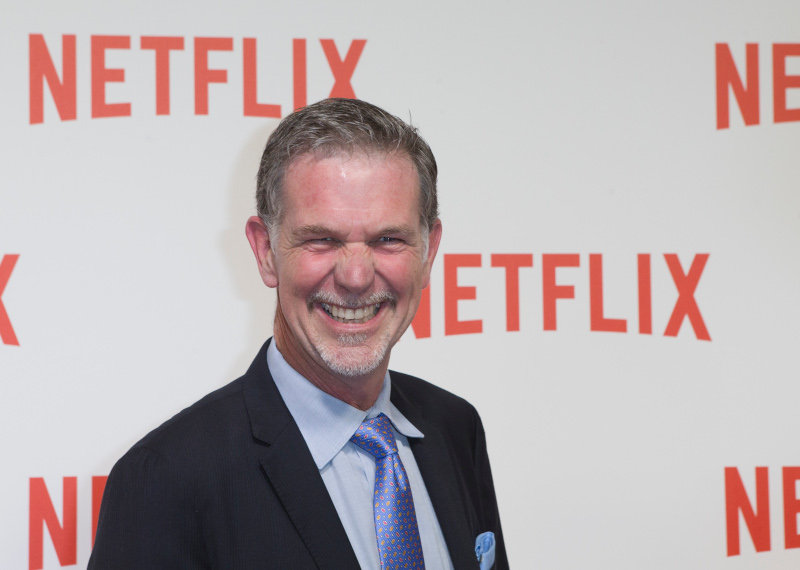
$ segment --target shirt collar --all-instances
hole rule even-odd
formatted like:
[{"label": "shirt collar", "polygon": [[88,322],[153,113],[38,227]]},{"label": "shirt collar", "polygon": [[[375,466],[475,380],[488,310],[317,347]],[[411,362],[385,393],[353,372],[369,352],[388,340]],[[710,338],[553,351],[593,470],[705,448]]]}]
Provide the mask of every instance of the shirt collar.
[{"label": "shirt collar", "polygon": [[381,391],[374,405],[367,411],[359,410],[319,389],[290,366],[283,357],[273,340],[267,349],[267,361],[270,372],[284,401],[306,442],[317,467],[321,470],[346,445],[357,429],[365,419],[372,418],[382,413],[388,417],[397,432],[407,437],[421,438],[425,436],[390,402],[391,380],[387,370]]}]

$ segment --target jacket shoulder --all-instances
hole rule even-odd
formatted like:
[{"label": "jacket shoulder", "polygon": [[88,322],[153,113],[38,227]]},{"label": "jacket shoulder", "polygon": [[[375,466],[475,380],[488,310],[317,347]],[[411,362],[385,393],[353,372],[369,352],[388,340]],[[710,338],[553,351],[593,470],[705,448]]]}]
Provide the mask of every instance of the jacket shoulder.
[{"label": "jacket shoulder", "polygon": [[423,379],[410,375],[394,371],[390,371],[392,383],[392,395],[402,395],[414,401],[414,403],[423,406],[440,406],[444,405],[463,413],[476,413],[473,405],[463,398]]},{"label": "jacket shoulder", "polygon": [[182,449],[189,451],[210,445],[209,438],[213,439],[221,433],[228,432],[237,424],[247,420],[243,394],[243,377],[232,382],[210,393],[178,413],[147,434],[132,447],[131,451],[147,449],[154,453],[169,456]]},{"label": "jacket shoulder", "polygon": [[392,401],[403,414],[418,415],[425,420],[446,430],[461,433],[472,433],[483,430],[478,412],[473,405],[463,398],[420,378],[399,372],[391,371],[392,389]]}]

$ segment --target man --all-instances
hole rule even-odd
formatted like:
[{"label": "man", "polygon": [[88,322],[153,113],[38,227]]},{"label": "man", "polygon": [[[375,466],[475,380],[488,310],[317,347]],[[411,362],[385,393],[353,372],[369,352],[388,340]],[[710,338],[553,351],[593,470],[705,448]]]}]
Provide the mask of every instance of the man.
[{"label": "man", "polygon": [[435,159],[416,129],[371,104],[334,98],[302,109],[283,120],[267,143],[259,170],[257,196],[258,216],[247,221],[246,232],[264,283],[278,292],[273,341],[267,341],[245,376],[209,395],[150,433],[120,460],[109,476],[100,514],[96,542],[89,569],[260,568],[301,569],[310,568],[488,568],[494,555],[496,569],[508,567],[482,427],[474,408],[461,399],[419,379],[387,370],[391,349],[411,323],[428,280],[443,230],[437,212]]}]

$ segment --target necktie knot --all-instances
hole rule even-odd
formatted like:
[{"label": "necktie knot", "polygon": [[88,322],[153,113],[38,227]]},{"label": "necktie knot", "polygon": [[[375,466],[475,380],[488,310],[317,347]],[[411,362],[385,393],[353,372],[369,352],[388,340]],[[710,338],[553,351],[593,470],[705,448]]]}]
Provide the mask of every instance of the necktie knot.
[{"label": "necktie knot", "polygon": [[378,459],[398,452],[397,444],[394,435],[390,421],[383,413],[374,418],[364,421],[359,427],[351,438],[352,442]]}]

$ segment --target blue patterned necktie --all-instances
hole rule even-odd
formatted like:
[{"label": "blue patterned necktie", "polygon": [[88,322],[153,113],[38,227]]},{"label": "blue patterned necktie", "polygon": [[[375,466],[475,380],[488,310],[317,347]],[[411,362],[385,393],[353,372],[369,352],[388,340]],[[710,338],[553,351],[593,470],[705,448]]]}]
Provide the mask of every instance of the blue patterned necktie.
[{"label": "blue patterned necktie", "polygon": [[418,569],[424,570],[424,562],[411,490],[405,469],[397,453],[398,449],[390,422],[383,413],[376,417],[363,422],[350,440],[376,458],[376,466],[374,496],[374,518],[378,547],[382,570]]}]

